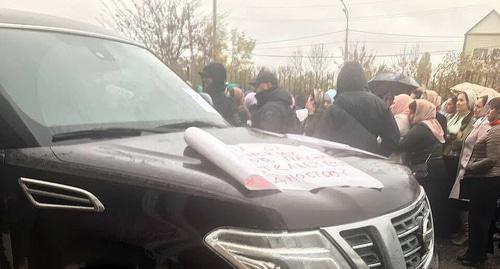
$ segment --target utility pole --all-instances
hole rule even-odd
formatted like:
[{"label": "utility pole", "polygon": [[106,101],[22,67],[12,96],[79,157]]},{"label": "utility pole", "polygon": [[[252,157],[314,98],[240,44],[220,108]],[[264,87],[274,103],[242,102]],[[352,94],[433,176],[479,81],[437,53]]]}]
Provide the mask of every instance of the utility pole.
[{"label": "utility pole", "polygon": [[213,25],[212,44],[212,61],[215,62],[216,58],[216,46],[217,42],[216,42],[217,24],[217,0],[213,0]]},{"label": "utility pole", "polygon": [[192,33],[193,35],[193,27],[191,18],[192,12],[191,14],[192,8],[192,7],[190,4],[188,7],[188,31],[189,43],[190,55],[189,74],[189,80],[192,84],[193,82],[193,73],[194,57],[194,53],[193,42],[194,44]]},{"label": "utility pole", "polygon": [[344,1],[345,0],[340,0],[343,6],[343,11],[346,17],[346,28],[345,45],[345,49],[344,62],[347,62],[348,60],[348,44],[349,26],[349,13],[346,5]]}]

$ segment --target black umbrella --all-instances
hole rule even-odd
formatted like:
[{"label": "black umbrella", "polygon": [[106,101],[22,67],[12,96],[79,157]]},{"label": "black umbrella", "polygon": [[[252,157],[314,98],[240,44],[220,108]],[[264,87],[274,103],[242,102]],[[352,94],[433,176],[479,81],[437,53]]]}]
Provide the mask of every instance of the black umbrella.
[{"label": "black umbrella", "polygon": [[410,94],[412,90],[413,90],[421,86],[411,77],[403,74],[391,73],[379,73],[372,79],[368,83],[370,89],[373,93],[382,98],[388,94],[398,95],[399,94]]}]

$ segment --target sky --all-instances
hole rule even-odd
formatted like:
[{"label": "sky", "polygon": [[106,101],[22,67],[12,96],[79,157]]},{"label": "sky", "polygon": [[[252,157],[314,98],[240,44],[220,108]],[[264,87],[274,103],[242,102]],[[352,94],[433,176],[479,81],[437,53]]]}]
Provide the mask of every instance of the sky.
[{"label": "sky", "polygon": [[[464,34],[494,8],[500,13],[500,0],[348,0],[344,0],[347,6],[350,18],[349,42],[363,44],[372,52],[378,55],[377,62],[391,65],[395,60],[394,55],[401,54],[405,48],[409,49],[418,45],[420,53],[431,51],[433,66],[437,66],[447,51],[462,51]],[[225,22],[229,29],[236,28],[255,39],[257,43],[254,53],[253,61],[259,66],[275,66],[288,64],[288,55],[300,47],[306,55],[312,44],[325,44],[330,56],[337,57],[341,56],[340,46],[344,45],[346,21],[340,0],[217,0],[218,14],[225,14]],[[10,8],[65,17],[93,24],[100,25],[98,19],[103,12],[102,0],[0,0],[0,8]],[[201,0],[201,12],[211,15],[212,10],[212,0]],[[342,62],[342,59],[333,58],[337,62]],[[336,69],[336,65],[332,65],[328,68]]]}]

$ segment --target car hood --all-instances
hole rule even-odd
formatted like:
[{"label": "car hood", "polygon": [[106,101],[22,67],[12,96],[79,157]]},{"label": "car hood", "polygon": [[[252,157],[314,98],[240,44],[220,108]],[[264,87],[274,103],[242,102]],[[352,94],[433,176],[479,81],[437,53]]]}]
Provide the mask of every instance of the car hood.
[{"label": "car hood", "polygon": [[[327,151],[333,156],[370,175],[383,183],[383,189],[374,189],[355,187],[325,187],[310,191],[248,191],[240,183],[187,146],[184,140],[184,132],[107,140],[89,143],[59,146],[53,146],[52,150],[58,159],[68,166],[72,165],[94,171],[99,170],[109,180],[119,181],[123,183],[187,193],[199,197],[211,197],[211,199],[243,205],[247,208],[258,208],[263,212],[270,212],[277,221],[271,228],[295,230],[344,224],[364,220],[394,211],[412,203],[418,198],[421,190],[419,185],[412,179],[407,170],[401,166],[376,157],[346,150]],[[300,146],[301,142],[247,128],[229,128],[219,129],[204,129],[223,142],[230,145],[245,143],[274,143]]]}]

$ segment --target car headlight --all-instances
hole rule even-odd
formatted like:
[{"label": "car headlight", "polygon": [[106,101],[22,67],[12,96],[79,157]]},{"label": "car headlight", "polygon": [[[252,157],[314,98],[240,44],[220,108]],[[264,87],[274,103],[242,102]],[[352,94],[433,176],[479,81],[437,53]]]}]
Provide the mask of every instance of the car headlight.
[{"label": "car headlight", "polygon": [[314,231],[290,233],[286,232],[274,233],[254,232],[222,228],[212,232],[205,237],[205,242],[211,249],[224,258],[236,268],[241,269],[293,269],[297,268],[318,269],[352,268],[333,244],[319,231]]}]

